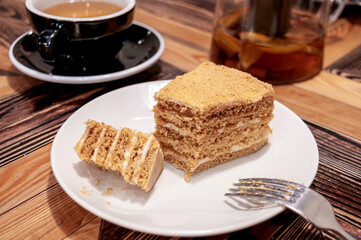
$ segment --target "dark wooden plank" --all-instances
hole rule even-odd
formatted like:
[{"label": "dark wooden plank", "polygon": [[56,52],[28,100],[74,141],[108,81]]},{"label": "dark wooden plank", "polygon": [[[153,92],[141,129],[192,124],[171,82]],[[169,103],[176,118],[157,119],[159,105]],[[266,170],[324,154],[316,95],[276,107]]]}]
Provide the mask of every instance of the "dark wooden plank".
[{"label": "dark wooden plank", "polygon": [[360,45],[355,49],[353,50],[337,61],[326,68],[326,72],[327,71],[331,73],[357,81],[361,83],[361,45]]},{"label": "dark wooden plank", "polygon": [[0,39],[0,46],[9,47],[6,45],[11,43],[21,34],[26,31],[30,30],[29,21],[26,12],[24,1],[1,1],[0,8],[0,23],[7,23],[5,24],[0,24],[0,32],[1,30]]}]

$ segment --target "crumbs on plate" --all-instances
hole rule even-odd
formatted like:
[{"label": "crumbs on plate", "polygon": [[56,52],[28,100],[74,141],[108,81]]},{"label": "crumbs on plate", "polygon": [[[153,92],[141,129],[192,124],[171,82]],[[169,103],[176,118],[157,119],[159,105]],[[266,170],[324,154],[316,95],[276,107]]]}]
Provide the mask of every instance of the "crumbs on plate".
[{"label": "crumbs on plate", "polygon": [[91,195],[93,191],[92,190],[88,190],[84,187],[86,186],[82,186],[82,190],[80,192],[85,196],[91,196]]},{"label": "crumbs on plate", "polygon": [[106,194],[108,198],[109,197],[110,197],[112,193],[112,188],[107,188]]}]

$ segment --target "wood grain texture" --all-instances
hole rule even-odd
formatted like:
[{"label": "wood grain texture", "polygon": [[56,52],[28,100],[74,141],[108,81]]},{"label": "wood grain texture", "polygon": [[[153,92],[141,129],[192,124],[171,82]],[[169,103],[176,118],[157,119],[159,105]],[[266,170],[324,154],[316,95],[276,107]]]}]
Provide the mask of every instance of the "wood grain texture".
[{"label": "wood grain texture", "polygon": [[183,25],[209,32],[211,32],[213,21],[215,2],[211,0],[193,1],[187,1],[177,0],[169,1],[156,0],[152,1],[138,1],[137,6],[138,8],[151,13],[164,19],[175,21],[180,23]]},{"label": "wood grain texture", "polygon": [[361,109],[361,88],[360,84],[356,81],[340,77],[336,75],[323,71],[315,77],[314,77],[312,81],[301,82],[294,85],[303,89],[319,95],[321,95],[327,98],[331,98],[345,104]]},{"label": "wood grain texture", "polygon": [[78,229],[92,221],[96,217],[82,208],[66,195],[61,188],[57,185],[38,195],[0,216],[0,222],[1,226],[0,231],[0,239],[57,239],[64,238]]},{"label": "wood grain texture", "polygon": [[319,168],[315,179],[312,185],[313,189],[322,194],[330,201],[334,208],[337,217],[350,232],[357,236],[361,237],[361,209],[361,190],[360,186],[361,174],[361,141],[350,138],[344,135],[333,132],[319,126],[312,124],[308,124],[317,142],[319,150]]},{"label": "wood grain texture", "polygon": [[[23,33],[31,29],[28,23],[29,23],[24,5],[24,0],[19,1],[1,1],[0,6],[0,63],[0,94],[12,93],[12,87],[8,83],[8,78],[19,78],[20,74],[15,69],[9,59],[8,53],[11,43]],[[22,77],[22,84],[27,85]]]},{"label": "wood grain texture", "polygon": [[5,73],[2,73],[5,75],[0,75],[0,92],[1,96],[5,96],[13,94],[17,92],[21,92],[36,86],[43,83],[42,81],[26,76],[22,75],[16,68],[12,66],[8,69],[7,69]]},{"label": "wood grain texture", "polygon": [[[192,26],[184,25],[176,21],[169,19],[165,19],[159,16],[152,14],[141,9],[137,9],[135,16],[136,21],[149,23],[150,26],[154,28],[161,33],[163,37],[167,37],[184,44],[190,45],[191,47],[201,51],[206,55],[208,55],[211,44],[211,32],[201,30]],[[166,49],[171,48],[170,46],[166,45]]]},{"label": "wood grain texture", "polygon": [[51,170],[50,161],[50,153],[51,144],[48,145],[22,158],[18,161],[11,163],[4,167],[0,168],[0,202],[2,203],[0,206],[0,215],[9,211],[24,202],[29,200],[35,196],[41,194],[49,188],[57,184],[57,182]]},{"label": "wood grain texture", "polygon": [[96,217],[88,223],[79,228],[75,231],[63,239],[66,240],[70,240],[83,239],[90,240],[94,239],[99,239],[99,232],[102,220],[100,218]]},{"label": "wood grain texture", "polygon": [[[181,44],[177,42],[170,39],[165,38],[165,42],[168,47],[165,50],[165,54],[160,58],[163,60],[167,62],[172,62],[174,66],[181,69],[186,72],[194,70],[195,66],[197,66],[201,63],[208,60],[208,55],[201,51],[194,49],[190,47],[185,47]],[[181,51],[178,49],[182,49]]]},{"label": "wood grain texture", "polygon": [[360,83],[361,83],[361,45],[358,46],[358,47],[349,53],[327,67],[326,70],[327,71],[331,73],[342,77],[345,78],[351,79]]},{"label": "wood grain texture", "polygon": [[276,94],[276,99],[285,105],[297,114],[304,119],[318,124],[322,126],[326,126],[331,129],[338,132],[342,132],[356,138],[361,139],[361,128],[360,109],[343,103],[333,99],[331,95],[327,97],[299,88],[293,85],[290,86],[282,85],[274,87]]}]

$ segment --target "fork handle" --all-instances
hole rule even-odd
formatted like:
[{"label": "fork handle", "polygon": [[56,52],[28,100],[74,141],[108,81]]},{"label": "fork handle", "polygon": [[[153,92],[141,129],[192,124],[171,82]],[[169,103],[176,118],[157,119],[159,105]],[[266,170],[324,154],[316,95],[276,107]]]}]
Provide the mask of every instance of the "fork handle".
[{"label": "fork handle", "polygon": [[338,225],[339,226],[335,226],[331,229],[328,231],[331,231],[339,235],[340,236],[341,236],[346,240],[358,240],[350,234],[345,231]]}]

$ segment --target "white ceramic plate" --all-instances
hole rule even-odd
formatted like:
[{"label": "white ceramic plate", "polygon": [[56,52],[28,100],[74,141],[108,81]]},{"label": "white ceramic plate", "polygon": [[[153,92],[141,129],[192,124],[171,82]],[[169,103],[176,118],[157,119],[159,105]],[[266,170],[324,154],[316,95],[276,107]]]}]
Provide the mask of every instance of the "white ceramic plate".
[{"label": "white ceramic plate", "polygon": [[[138,188],[127,184],[119,177],[112,173],[100,171],[95,167],[79,160],[73,148],[85,129],[84,122],[88,119],[102,121],[115,127],[125,126],[142,131],[149,132],[154,131],[154,121],[151,109],[155,103],[153,94],[169,81],[158,81],[134,85],[116,90],[99,97],[80,108],[65,122],[56,135],[51,152],[51,163],[54,174],[60,185],[71,198],[87,210],[108,221],[127,228],[148,233],[171,236],[204,236],[224,233],[246,228],[266,220],[280,213],[283,209],[277,206],[248,210],[238,210],[230,206],[229,199],[223,195],[239,177],[270,177],[288,179],[310,186],[314,178],[318,167],[318,150],[314,137],[303,121],[290,110],[278,102],[275,102],[274,118],[270,124],[273,130],[269,144],[256,153],[215,167],[192,176],[190,182],[185,182],[183,172],[166,163],[165,168],[151,192],[145,193]],[[106,193],[108,188],[113,189],[111,194]]]},{"label": "white ceramic plate", "polygon": [[[90,84],[104,82],[121,79],[134,75],[145,70],[151,66],[159,59],[163,52],[165,47],[163,39],[159,32],[143,23],[134,22],[128,30],[131,32],[139,33],[139,31],[144,31],[150,33],[143,40],[142,45],[150,45],[146,52],[144,53],[137,51],[137,47],[136,37],[128,43],[129,49],[126,51],[133,51],[134,57],[132,54],[128,60],[125,56],[119,59],[120,63],[121,64],[110,71],[106,70],[98,70],[102,73],[95,73],[91,75],[73,76],[63,72],[58,73],[54,73],[54,67],[42,61],[36,49],[31,42],[24,40],[31,31],[25,33],[17,38],[12,44],[9,50],[9,57],[11,61],[18,70],[31,77],[45,81],[50,82],[66,84]],[[140,55],[141,59],[140,63],[131,63],[133,62],[132,58],[137,59]],[[125,46],[120,50],[120,54],[124,52]],[[120,65],[125,65],[121,69]],[[125,63],[122,59],[127,61]],[[144,37],[142,35],[138,37]]]}]

